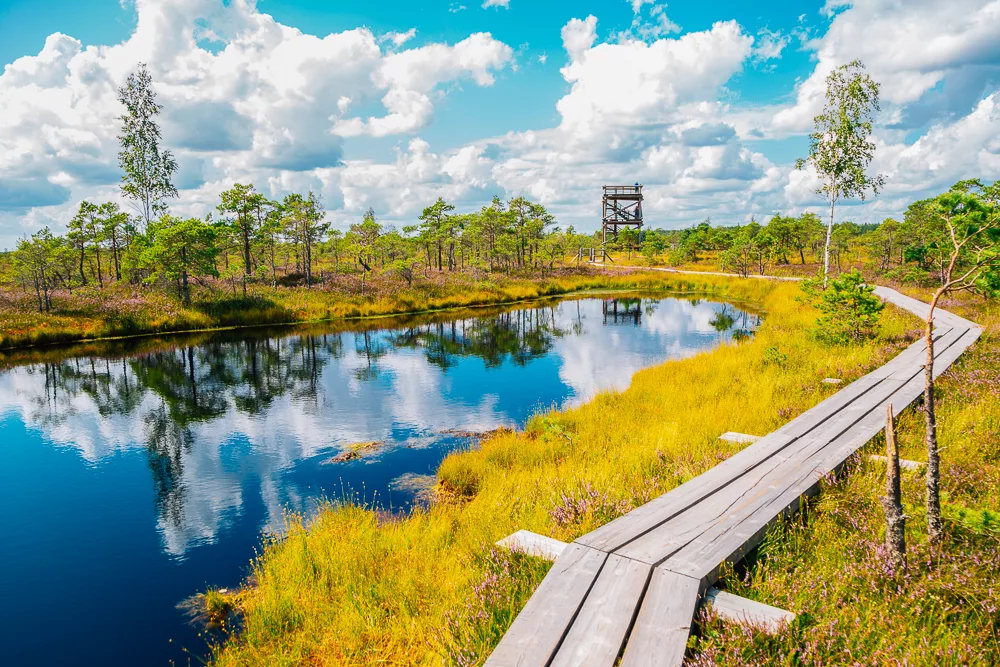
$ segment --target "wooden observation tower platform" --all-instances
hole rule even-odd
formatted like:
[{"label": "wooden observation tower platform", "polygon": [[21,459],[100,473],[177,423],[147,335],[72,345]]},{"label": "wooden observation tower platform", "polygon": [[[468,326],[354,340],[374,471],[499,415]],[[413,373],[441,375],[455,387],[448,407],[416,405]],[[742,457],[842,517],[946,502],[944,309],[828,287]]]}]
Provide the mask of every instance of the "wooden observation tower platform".
[{"label": "wooden observation tower platform", "polygon": [[606,261],[610,258],[607,252],[609,232],[612,240],[617,240],[619,227],[633,227],[637,230],[643,226],[642,204],[643,198],[642,185],[636,183],[632,185],[603,185],[602,210],[602,243],[600,255],[600,261]]}]

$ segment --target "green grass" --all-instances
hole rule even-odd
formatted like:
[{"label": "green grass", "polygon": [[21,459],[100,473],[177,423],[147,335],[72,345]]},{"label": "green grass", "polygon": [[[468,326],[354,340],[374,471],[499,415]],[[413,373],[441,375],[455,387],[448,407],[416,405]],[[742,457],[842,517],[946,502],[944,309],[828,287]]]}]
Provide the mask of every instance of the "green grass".
[{"label": "green grass", "polygon": [[536,559],[507,555],[491,546],[497,539],[522,528],[569,541],[709,469],[741,447],[716,440],[723,431],[767,433],[836,391],[821,380],[832,376],[850,380],[883,363],[917,334],[918,324],[912,317],[887,307],[877,341],[854,347],[826,347],[808,333],[816,314],[797,300],[799,289],[795,284],[658,274],[629,276],[614,286],[695,290],[762,306],[768,314],[754,338],[639,372],[625,392],[605,392],[578,408],[537,415],[522,432],[497,434],[472,450],[448,456],[439,469],[438,502],[399,519],[353,503],[332,504],[306,524],[301,517],[290,517],[286,537],[270,539],[253,565],[252,585],[239,597],[244,629],[215,652],[218,665],[481,664],[549,567]]}]

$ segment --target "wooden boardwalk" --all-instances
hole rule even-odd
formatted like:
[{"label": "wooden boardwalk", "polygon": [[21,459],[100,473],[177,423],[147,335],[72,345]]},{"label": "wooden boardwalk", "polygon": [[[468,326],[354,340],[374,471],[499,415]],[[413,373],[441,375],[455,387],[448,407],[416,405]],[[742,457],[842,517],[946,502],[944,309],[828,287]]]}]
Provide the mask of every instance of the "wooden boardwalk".
[{"label": "wooden boardwalk", "polygon": [[[784,513],[796,510],[804,497],[815,493],[820,479],[838,468],[883,428],[888,403],[897,414],[922,394],[926,347],[921,340],[906,349],[888,363],[849,385],[790,422],[762,438],[714,468],[568,545],[487,661],[488,667],[613,666],[619,662],[624,667],[681,665],[696,611],[708,587],[717,580],[722,564],[736,562],[759,543],[768,527]],[[947,369],[982,333],[978,325],[938,309],[935,315],[935,376]],[[925,318],[928,305],[881,286],[875,291],[881,298]]]}]

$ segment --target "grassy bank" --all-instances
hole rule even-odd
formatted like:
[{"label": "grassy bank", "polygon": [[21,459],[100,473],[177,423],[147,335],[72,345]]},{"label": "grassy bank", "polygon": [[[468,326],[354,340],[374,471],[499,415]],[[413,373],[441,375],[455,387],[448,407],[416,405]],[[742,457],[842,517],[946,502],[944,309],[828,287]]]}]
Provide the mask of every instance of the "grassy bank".
[{"label": "grassy bank", "polygon": [[439,469],[439,502],[400,520],[357,505],[332,506],[308,523],[292,516],[286,538],[269,542],[253,566],[252,583],[237,599],[243,618],[242,631],[217,651],[218,665],[478,664],[485,658],[546,571],[546,563],[492,549],[493,541],[520,528],[569,541],[712,467],[740,447],[715,439],[724,430],[765,434],[836,391],[820,380],[832,376],[850,380],[883,363],[917,332],[915,319],[887,308],[878,339],[861,347],[829,348],[815,341],[807,331],[816,315],[796,300],[800,290],[796,284],[660,274],[614,278],[648,288],[691,289],[764,305],[768,315],[754,339],[639,372],[626,392],[606,392],[579,408],[536,416],[522,433],[498,434],[474,450],[449,456]]},{"label": "grassy bank", "polygon": [[30,295],[7,293],[0,300],[0,350],[57,343],[71,343],[109,338],[238,327],[300,323],[421,313],[437,310],[507,304],[590,289],[627,289],[647,287],[695,291],[705,288],[704,280],[697,278],[660,284],[656,279],[609,273],[596,268],[560,269],[546,276],[513,278],[498,275],[486,278],[460,273],[436,273],[414,280],[412,287],[383,275],[371,281],[362,296],[354,275],[315,288],[254,286],[246,297],[221,289],[201,289],[188,307],[170,293],[153,288],[116,285],[104,289],[90,288],[58,293],[53,299],[53,312],[40,314]]}]

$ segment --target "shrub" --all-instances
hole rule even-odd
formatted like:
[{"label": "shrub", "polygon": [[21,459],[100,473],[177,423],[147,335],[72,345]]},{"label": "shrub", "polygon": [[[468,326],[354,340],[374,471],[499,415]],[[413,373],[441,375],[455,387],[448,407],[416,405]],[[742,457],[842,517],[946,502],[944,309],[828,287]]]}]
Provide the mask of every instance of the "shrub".
[{"label": "shrub", "polygon": [[768,365],[783,366],[787,359],[787,355],[779,350],[777,346],[769,346],[764,350],[763,357],[763,361],[764,365]]},{"label": "shrub", "polygon": [[830,281],[827,288],[823,289],[818,278],[802,282],[803,289],[812,304],[822,313],[816,322],[816,334],[820,339],[830,343],[858,343],[873,338],[877,328],[879,316],[885,305],[874,295],[874,286],[868,285],[859,271],[855,269]]}]

